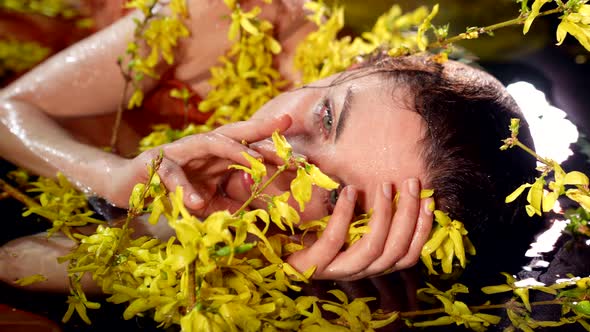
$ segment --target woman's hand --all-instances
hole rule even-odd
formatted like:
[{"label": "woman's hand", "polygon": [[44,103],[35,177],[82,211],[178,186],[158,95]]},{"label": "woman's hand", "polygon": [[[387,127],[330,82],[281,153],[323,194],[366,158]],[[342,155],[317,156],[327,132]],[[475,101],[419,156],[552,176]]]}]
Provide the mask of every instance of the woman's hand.
[{"label": "woman's hand", "polygon": [[347,186],[340,195],[327,227],[320,238],[307,248],[293,254],[286,261],[300,271],[304,271],[315,265],[316,269],[313,279],[355,280],[411,267],[418,262],[421,250],[428,238],[432,225],[433,215],[428,207],[433,198],[420,200],[420,184],[416,178],[406,180],[403,184],[396,211],[394,211],[392,184],[386,183],[377,189],[373,212],[369,225],[371,231],[346,250],[341,251],[345,243],[350,223],[354,215],[354,209],[357,196],[356,189],[352,186]]},{"label": "woman's hand", "polygon": [[289,115],[283,115],[278,117],[244,121],[226,125],[207,133],[192,135],[175,142],[164,145],[144,152],[132,160],[124,160],[112,170],[111,182],[113,183],[105,197],[114,204],[120,206],[127,206],[131,190],[136,183],[145,182],[148,176],[147,167],[162,151],[163,157],[158,173],[162,182],[168,190],[173,191],[178,186],[182,186],[184,190],[184,204],[198,216],[222,209],[230,209],[239,207],[242,202],[237,202],[219,194],[217,187],[228,170],[228,165],[235,163],[249,166],[248,162],[241,153],[245,152],[257,158],[263,158],[260,154],[241,142],[257,141],[270,137],[275,130],[284,131],[291,125],[291,119]]}]

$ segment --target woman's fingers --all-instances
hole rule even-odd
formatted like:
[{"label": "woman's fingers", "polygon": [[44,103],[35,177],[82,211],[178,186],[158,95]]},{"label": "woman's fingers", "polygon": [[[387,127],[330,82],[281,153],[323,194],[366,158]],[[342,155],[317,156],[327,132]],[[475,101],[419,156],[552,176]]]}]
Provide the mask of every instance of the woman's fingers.
[{"label": "woman's fingers", "polygon": [[391,223],[392,217],[393,204],[392,187],[391,183],[385,183],[376,189],[373,215],[369,224],[370,232],[357,242],[345,251],[340,253],[330,264],[327,269],[328,271],[323,275],[327,278],[345,280],[349,280],[351,277],[363,272],[375,260],[380,258],[383,254]]},{"label": "woman's fingers", "polygon": [[306,271],[313,266],[317,267],[314,275],[314,279],[325,279],[329,278],[331,273],[326,268],[339,253],[346,240],[350,222],[354,215],[354,210],[357,194],[356,189],[352,186],[347,186],[342,192],[337,202],[333,213],[328,224],[321,237],[311,246],[295,253],[288,257],[287,262],[299,271]]},{"label": "woman's fingers", "polygon": [[263,157],[260,153],[242,143],[242,141],[251,142],[261,141],[271,136],[275,130],[284,131],[290,126],[292,121],[290,115],[282,115],[278,117],[258,119],[238,122],[223,126],[209,133],[193,135],[189,136],[165,146],[164,151],[167,157],[173,160],[183,166],[194,160],[198,160],[209,156],[213,156],[246,165],[248,165],[248,161],[242,154],[243,151],[258,159]]},{"label": "woman's fingers", "polygon": [[175,142],[165,145],[163,148],[165,156],[182,166],[190,166],[191,162],[196,162],[200,164],[205,161],[209,161],[209,158],[214,157],[246,165],[248,165],[248,161],[241,153],[245,152],[257,159],[261,159],[262,155],[237,141],[216,132],[211,132],[204,134],[200,134],[189,136]]},{"label": "woman's fingers", "polygon": [[292,119],[289,114],[284,114],[277,117],[266,117],[237,122],[218,127],[214,132],[221,134],[237,141],[255,142],[270,137],[274,131],[278,130],[282,133],[292,125]]},{"label": "woman's fingers", "polygon": [[[249,145],[249,147],[260,153],[263,156],[265,163],[276,165],[281,165],[285,162],[277,155],[275,146],[271,139],[260,140]],[[307,160],[307,157],[299,153],[293,152],[292,156],[297,159]],[[295,168],[298,166],[294,165],[291,167]]]},{"label": "woman's fingers", "polygon": [[[412,241],[414,237],[420,213],[420,184],[417,178],[412,178],[404,181],[395,213],[388,232],[386,242],[381,256],[371,261],[370,265],[364,270],[352,276],[351,279],[358,279],[374,275],[379,274],[385,271],[389,272],[403,268],[397,265],[402,258],[407,257],[405,264],[409,265],[411,256],[407,256],[410,249]],[[371,232],[375,231],[371,228]]]},{"label": "woman's fingers", "polygon": [[420,212],[410,247],[406,255],[395,264],[395,270],[405,269],[413,266],[418,262],[422,249],[429,237],[433,222],[433,212],[431,208],[433,201],[432,197],[421,201]]},{"label": "woman's fingers", "polygon": [[182,168],[175,162],[165,157],[162,161],[158,170],[158,174],[161,180],[169,191],[175,191],[178,186],[183,187],[183,201],[187,208],[194,210],[202,209],[206,205],[205,199],[194,187],[187,177]]}]

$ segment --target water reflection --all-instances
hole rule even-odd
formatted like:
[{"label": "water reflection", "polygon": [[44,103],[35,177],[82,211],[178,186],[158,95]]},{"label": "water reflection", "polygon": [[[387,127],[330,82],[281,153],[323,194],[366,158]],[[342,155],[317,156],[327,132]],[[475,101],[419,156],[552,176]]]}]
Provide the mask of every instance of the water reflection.
[{"label": "water reflection", "polygon": [[564,161],[574,153],[570,148],[570,144],[577,142],[579,135],[577,127],[570,121],[566,117],[566,112],[549,104],[545,96],[545,93],[539,90],[532,84],[524,81],[520,81],[507,86],[508,91],[516,101],[521,109],[528,123],[535,145],[535,150],[540,156],[552,159],[560,163]]}]

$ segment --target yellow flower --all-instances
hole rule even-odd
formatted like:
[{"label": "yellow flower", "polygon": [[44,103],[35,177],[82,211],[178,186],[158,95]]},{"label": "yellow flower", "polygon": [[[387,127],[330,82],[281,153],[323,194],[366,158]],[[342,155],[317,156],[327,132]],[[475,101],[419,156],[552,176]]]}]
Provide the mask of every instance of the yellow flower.
[{"label": "yellow flower", "polygon": [[286,163],[288,162],[291,157],[292,153],[292,148],[290,144],[289,144],[284,136],[280,135],[278,131],[274,131],[272,135],[272,139],[276,150],[276,154]]},{"label": "yellow flower", "polygon": [[40,62],[48,56],[50,52],[50,48],[46,48],[35,42],[27,42],[12,40],[0,40],[0,75],[10,71],[18,73],[22,72],[31,68]]},{"label": "yellow flower", "polygon": [[417,38],[417,44],[420,51],[425,51],[427,46],[428,40],[425,35],[426,31],[432,26],[431,22],[433,18],[437,15],[439,9],[439,5],[437,4],[435,5],[434,5],[431,12],[425,19],[419,27],[418,30],[416,38]]},{"label": "yellow flower", "polygon": [[156,66],[159,60],[160,54],[168,64],[173,64],[174,60],[173,48],[176,46],[179,38],[188,36],[189,32],[185,25],[177,18],[169,17],[165,17],[161,18],[153,18],[143,32],[143,38],[149,46],[151,50],[149,55],[145,60],[148,67],[153,68]]},{"label": "yellow flower", "polygon": [[529,299],[529,289],[539,290],[546,293],[554,295],[558,293],[555,289],[541,285],[537,285],[524,287],[520,287],[516,285],[516,279],[508,273],[502,272],[502,273],[506,278],[506,284],[500,285],[482,287],[482,291],[487,294],[491,294],[500,293],[504,292],[511,291],[520,298],[528,311],[532,311]]},{"label": "yellow flower", "polygon": [[418,327],[437,326],[441,326],[453,324],[460,325],[464,325],[468,328],[477,331],[485,331],[486,327],[500,323],[501,317],[482,313],[472,313],[468,306],[464,303],[460,301],[451,301],[443,296],[439,295],[435,296],[443,303],[445,312],[449,316],[443,316],[431,321],[420,322],[412,323],[412,326]]},{"label": "yellow flower", "polygon": [[284,224],[288,225],[293,234],[293,225],[299,223],[300,219],[299,215],[287,202],[290,196],[289,192],[286,192],[280,195],[272,197],[272,199],[269,205],[269,214],[273,222],[282,230],[286,230]]},{"label": "yellow flower", "polygon": [[293,196],[298,203],[300,208],[300,211],[303,212],[305,208],[305,204],[310,201],[311,197],[312,189],[312,180],[310,175],[302,168],[298,168],[296,178],[291,182],[290,187]]},{"label": "yellow flower", "polygon": [[541,7],[546,3],[554,1],[552,0],[535,0],[528,15],[526,20],[525,21],[523,29],[523,34],[525,34],[528,32],[531,25],[534,19],[539,15]]},{"label": "yellow flower", "polygon": [[557,40],[558,41],[557,45],[561,45],[568,33],[575,37],[586,50],[590,51],[590,5],[581,5],[577,13],[573,13],[566,15],[558,26],[556,34]]},{"label": "yellow flower", "polygon": [[36,274],[34,275],[33,275],[21,278],[13,282],[21,286],[29,286],[29,285],[45,281],[48,279],[46,277],[40,274]]},{"label": "yellow flower", "polygon": [[130,0],[126,2],[125,1],[124,7],[130,9],[139,9],[145,15],[143,16],[148,16],[150,12],[149,11],[149,10],[156,0]]},{"label": "yellow flower", "polygon": [[68,322],[72,315],[75,309],[81,319],[90,326],[91,322],[87,314],[86,308],[95,309],[100,309],[100,303],[92,302],[88,301],[85,295],[81,289],[81,286],[79,284],[75,284],[73,291],[71,289],[72,295],[68,296],[67,302],[69,305],[67,310],[62,319],[62,322]]},{"label": "yellow flower", "polygon": [[203,112],[213,111],[206,124],[211,127],[228,123],[247,119],[253,114],[265,103],[279,93],[281,88],[286,87],[286,82],[281,79],[280,74],[273,66],[273,54],[280,52],[281,46],[273,37],[273,27],[271,23],[258,17],[261,9],[257,7],[246,13],[233,1],[226,2],[232,11],[228,39],[236,41],[225,56],[220,57],[221,64],[210,69],[211,77],[209,84],[213,87],[206,98],[199,105],[199,110]]},{"label": "yellow flower", "polygon": [[186,17],[188,16],[188,12],[186,4],[186,0],[171,0],[170,4],[169,5],[172,12],[182,17]]},{"label": "yellow flower", "polygon": [[245,152],[242,152],[242,155],[247,159],[250,164],[250,168],[240,165],[230,165],[229,168],[238,169],[243,171],[251,175],[253,180],[255,184],[261,182],[263,177],[267,174],[266,166],[259,160],[251,156]]},{"label": "yellow flower", "polygon": [[308,164],[305,168],[306,171],[309,175],[313,184],[325,189],[329,190],[333,190],[339,187],[338,183],[334,181],[326,175],[316,166],[312,164]]},{"label": "yellow flower", "polygon": [[583,190],[579,189],[568,189],[566,192],[566,196],[567,196],[571,199],[579,203],[586,211],[590,211],[590,193],[587,189]]},{"label": "yellow flower", "polygon": [[428,241],[424,246],[421,252],[421,258],[428,269],[430,274],[438,274],[433,268],[431,255],[434,255],[436,259],[441,260],[442,269],[444,273],[451,273],[453,260],[456,256],[462,268],[466,267],[466,252],[475,256],[475,249],[468,238],[467,233],[462,223],[456,220],[451,220],[447,214],[439,210],[435,210],[434,213],[436,224],[432,231]]}]

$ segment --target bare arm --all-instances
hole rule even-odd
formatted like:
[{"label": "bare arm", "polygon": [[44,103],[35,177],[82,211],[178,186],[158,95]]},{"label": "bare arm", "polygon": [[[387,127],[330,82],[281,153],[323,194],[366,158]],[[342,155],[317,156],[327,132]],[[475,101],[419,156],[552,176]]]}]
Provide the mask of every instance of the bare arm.
[{"label": "bare arm", "polygon": [[[58,170],[63,172],[82,189],[105,193],[105,176],[109,177],[110,164],[121,159],[97,148],[79,143],[66,131],[56,124],[53,118],[94,115],[115,111],[121,98],[121,92],[125,83],[121,75],[116,60],[119,55],[123,53],[135,27],[132,18],[138,14],[132,14],[104,30],[59,53],[13,83],[0,92],[0,152],[3,158],[44,176],[54,176]],[[146,82],[147,90],[153,86],[155,82]]]},{"label": "bare arm", "polygon": [[[45,62],[0,92],[0,154],[7,160],[45,176],[53,176],[60,170],[82,189],[102,196],[112,201],[118,201],[109,196],[117,178],[114,174],[128,160],[105,152],[98,148],[81,143],[56,123],[54,119],[97,115],[114,112],[121,100],[121,96],[125,83],[116,60],[125,50],[135,28],[133,18],[141,15],[136,13],[120,20],[111,26],[61,52]],[[174,76],[189,83],[202,95],[206,94],[209,68],[216,63],[217,59],[229,46],[226,35],[230,21],[222,18],[229,13],[223,1],[193,0],[188,2],[191,16],[187,23],[191,36],[183,41],[177,51],[174,69],[162,65],[157,69],[162,73],[169,69],[174,70]],[[300,0],[293,0],[288,7],[281,3],[265,7],[263,14],[267,19],[283,18],[278,27],[278,36],[288,52],[292,52],[293,46],[310,28],[301,22],[303,17],[301,7],[293,7],[292,2],[300,5]],[[145,79],[144,91],[150,91],[157,82]],[[281,14],[288,11],[287,19]],[[258,4],[251,0],[247,5]]]}]

